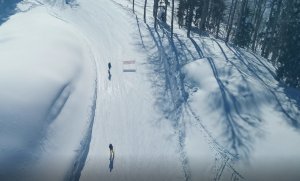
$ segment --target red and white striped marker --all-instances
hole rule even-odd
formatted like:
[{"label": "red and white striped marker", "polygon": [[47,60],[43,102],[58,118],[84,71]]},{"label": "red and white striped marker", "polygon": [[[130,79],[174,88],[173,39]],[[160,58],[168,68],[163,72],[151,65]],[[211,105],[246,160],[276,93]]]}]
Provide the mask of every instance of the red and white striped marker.
[{"label": "red and white striped marker", "polygon": [[130,60],[126,61],[123,61],[123,72],[136,72],[136,61],[134,60]]}]

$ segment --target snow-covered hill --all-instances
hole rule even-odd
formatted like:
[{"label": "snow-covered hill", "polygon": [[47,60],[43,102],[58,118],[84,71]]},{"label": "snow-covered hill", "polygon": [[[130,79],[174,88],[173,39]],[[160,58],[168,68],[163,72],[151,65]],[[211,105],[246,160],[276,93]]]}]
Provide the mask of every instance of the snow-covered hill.
[{"label": "snow-covered hill", "polygon": [[[173,42],[170,38],[169,25],[160,22],[156,31],[153,26],[152,11],[152,2],[148,2],[147,23],[143,23],[143,0],[136,1],[135,14],[131,10],[132,2],[121,0],[108,0],[46,1],[26,0],[18,4],[18,13],[12,16],[0,26],[0,180],[176,180],[299,180],[300,158],[299,108],[300,92],[285,87],[275,80],[275,68],[264,59],[250,52],[232,46],[208,36],[199,36],[195,31],[189,39],[185,35],[185,31],[176,27]],[[114,144],[115,158],[110,160],[108,144]],[[112,63],[112,69],[108,72],[108,62]]]}]

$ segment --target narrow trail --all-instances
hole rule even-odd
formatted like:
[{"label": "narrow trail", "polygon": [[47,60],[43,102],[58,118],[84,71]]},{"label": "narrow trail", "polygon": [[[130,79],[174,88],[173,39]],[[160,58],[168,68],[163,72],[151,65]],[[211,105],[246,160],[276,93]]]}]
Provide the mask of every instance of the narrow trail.
[{"label": "narrow trail", "polygon": [[[175,107],[170,113],[169,118],[172,121],[176,122],[176,126],[175,130],[177,137],[177,141],[178,141],[177,145],[181,164],[184,175],[184,180],[188,181],[191,180],[192,175],[191,174],[191,169],[189,164],[189,160],[185,148],[186,127],[183,117],[177,117],[176,114],[181,114],[180,106],[178,105],[180,101],[182,96],[176,90],[178,86],[177,83],[176,77],[171,74],[173,69],[169,66],[173,63],[169,62],[170,61],[168,48],[165,48],[164,42],[165,38],[161,36],[159,32],[152,27],[149,26],[149,24],[141,23],[142,25],[138,24],[143,21],[141,21],[137,15],[135,15],[136,20],[143,47],[145,49],[148,51],[151,51],[148,46],[145,46],[142,37],[141,32],[141,28],[144,28],[144,31],[148,31],[155,46],[157,50],[158,57],[158,61],[163,64],[164,70],[164,78],[166,83],[165,87],[170,93],[170,99],[172,103]],[[129,15],[133,15],[131,9],[115,1],[112,1],[121,8],[127,11]],[[170,43],[170,41],[168,38],[167,42]],[[173,50],[176,47],[172,47]],[[159,24],[160,27],[163,26]],[[178,64],[178,59],[177,62]]]},{"label": "narrow trail", "polygon": [[[160,121],[161,117],[155,107],[155,100],[151,84],[148,80],[148,71],[145,65],[146,59],[142,52],[136,47],[136,40],[132,37],[139,37],[138,27],[136,27],[136,19],[132,16],[128,15],[124,9],[118,7],[111,1],[106,1],[96,2],[89,0],[80,2],[80,6],[74,12],[78,16],[74,17],[70,14],[67,20],[77,26],[87,37],[93,46],[92,50],[95,55],[96,66],[99,74],[98,78],[97,102],[94,123],[91,133],[91,139],[88,154],[82,171],[80,175],[80,180],[100,180],[98,179],[110,180],[142,180],[155,173],[157,175],[151,176],[152,180],[161,180],[163,176],[167,180],[182,180],[183,175],[180,171],[180,164],[177,156],[175,142],[167,137],[173,133],[171,127],[168,123]],[[123,61],[133,61],[135,65],[130,65],[137,71],[128,73],[124,72],[125,65]],[[110,143],[114,145],[115,158],[112,164],[109,159],[109,151],[108,146]],[[108,61],[112,64],[110,80],[108,77]],[[122,27],[122,32],[119,31],[119,27]]]},{"label": "narrow trail", "polygon": [[[237,155],[232,154],[216,142],[216,141],[202,123],[202,122],[196,114],[192,109],[190,105],[187,102],[186,106],[181,107],[175,109],[178,111],[174,111],[174,114],[179,114],[176,112],[183,112],[179,109],[184,109],[187,114],[191,114],[195,121],[192,121],[195,126],[199,127],[203,135],[206,139],[212,150],[216,154],[220,156],[221,162],[216,165],[217,168],[216,173],[214,180],[220,180],[223,173],[225,167],[230,169],[234,178],[238,178],[243,179],[243,177],[240,173],[236,171],[232,165],[232,162],[238,160]],[[183,170],[185,176],[185,180],[192,180],[191,169],[189,165],[189,160],[185,150],[185,137],[186,133],[185,129],[184,113],[178,113],[181,115],[180,117],[174,116],[174,121],[178,123],[176,129],[176,133],[178,136],[178,143],[180,157]],[[164,72],[166,73],[165,75],[167,87],[171,85],[176,85],[172,79],[169,74],[170,68],[168,62],[168,58],[166,51],[168,51],[168,47],[165,47],[162,41],[163,41],[159,31],[156,31],[147,24],[146,25],[148,31],[152,37],[154,43],[157,48],[160,60],[163,64],[165,68]],[[190,41],[191,41],[195,47],[201,59],[204,57],[204,53],[194,39],[190,37]],[[160,29],[162,30],[164,35],[169,36],[169,32],[164,28],[162,24],[159,24]],[[176,93],[174,92],[175,88],[170,90],[172,99],[174,105],[175,103],[174,98]],[[114,2],[118,5],[126,10],[130,13],[133,13],[130,9],[125,7],[121,4]],[[178,42],[181,46],[185,46],[182,42]],[[175,34],[176,41],[179,37]],[[176,51],[176,47],[173,47],[172,50]],[[169,44],[171,44],[170,40],[168,39]],[[174,53],[178,56],[178,52]],[[138,18],[136,15],[136,20]],[[139,21],[137,20],[137,24]],[[139,30],[140,32],[140,25]]]}]

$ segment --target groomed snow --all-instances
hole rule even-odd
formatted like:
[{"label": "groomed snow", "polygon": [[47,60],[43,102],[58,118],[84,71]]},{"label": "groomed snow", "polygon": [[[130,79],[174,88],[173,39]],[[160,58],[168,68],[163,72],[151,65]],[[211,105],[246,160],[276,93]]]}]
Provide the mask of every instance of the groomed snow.
[{"label": "groomed snow", "polygon": [[[131,9],[132,2],[120,0],[83,0],[71,1],[71,6],[61,0],[41,1],[30,0],[19,3],[20,12],[10,17],[0,28],[0,179],[9,180],[177,180],[228,180],[232,179],[261,180],[299,180],[300,159],[299,106],[299,91],[286,88],[275,80],[275,68],[265,60],[245,50],[228,45],[211,37],[205,37],[192,33],[191,38],[186,38],[186,31],[175,26],[173,45],[167,37],[169,33],[169,26],[160,22],[156,32],[153,27],[152,2],[148,2],[147,25],[143,21],[143,0],[136,0],[135,15]],[[114,160],[109,160],[109,143],[114,145],[115,156]],[[108,73],[108,62],[113,65]],[[188,96],[183,95],[183,91],[187,92]],[[170,12],[167,17],[170,22]]]},{"label": "groomed snow", "polygon": [[90,121],[89,117],[92,111],[90,107],[94,96],[96,73],[94,64],[84,39],[71,26],[49,14],[46,8],[40,7],[24,13],[19,13],[13,16],[0,27],[0,88],[0,169],[0,176],[7,180],[28,178],[28,180],[39,179],[49,176],[62,180],[73,161],[82,138],[85,133]]}]

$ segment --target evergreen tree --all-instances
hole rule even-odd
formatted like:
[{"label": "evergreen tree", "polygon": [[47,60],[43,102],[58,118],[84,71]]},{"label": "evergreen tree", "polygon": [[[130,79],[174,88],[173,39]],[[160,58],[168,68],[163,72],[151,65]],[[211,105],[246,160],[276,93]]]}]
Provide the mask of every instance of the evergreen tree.
[{"label": "evergreen tree", "polygon": [[191,30],[194,17],[195,1],[196,0],[189,0],[187,1],[188,7],[188,12],[186,18],[187,33],[187,37],[190,37],[190,34]]},{"label": "evergreen tree", "polygon": [[267,3],[267,0],[258,0],[256,4],[255,5],[254,16],[253,20],[254,28],[252,38],[252,42],[251,49],[254,51],[256,51],[257,44],[259,39],[258,40],[259,31],[261,31],[261,25],[263,21],[263,16],[265,12]]},{"label": "evergreen tree", "polygon": [[185,27],[186,23],[185,21],[187,13],[186,14],[188,7],[187,0],[179,0],[179,2],[177,12],[178,23],[180,27]]},{"label": "evergreen tree", "polygon": [[272,0],[271,4],[271,8],[268,21],[267,20],[266,27],[267,27],[265,31],[263,33],[262,41],[262,45],[261,52],[262,56],[268,59],[271,53],[273,54],[273,62],[274,64],[276,60],[275,56],[276,58],[277,53],[276,53],[279,49],[278,43],[279,44],[280,43],[279,40],[279,30],[280,22],[279,18],[282,11],[282,1],[284,0]]},{"label": "evergreen tree", "polygon": [[230,13],[228,21],[227,30],[226,38],[225,41],[226,43],[229,42],[230,36],[232,30],[234,18],[236,13],[237,3],[238,5],[238,0],[232,0]]},{"label": "evergreen tree", "polygon": [[216,36],[217,38],[219,33],[221,21],[223,20],[223,17],[225,9],[225,4],[224,0],[212,0],[211,3],[210,14],[212,27],[214,28],[216,33]]},{"label": "evergreen tree", "polygon": [[287,85],[295,87],[300,88],[300,30],[300,0],[284,0],[284,7],[283,12],[281,17],[280,40],[281,43],[279,56],[278,59],[278,76],[280,80],[284,81]]},{"label": "evergreen tree", "polygon": [[247,1],[243,1],[241,8],[241,13],[236,32],[236,34],[233,41],[234,41],[234,44],[241,47],[248,47],[251,42],[251,37],[253,29],[252,22],[251,24],[250,17],[250,12],[249,8],[247,4]]}]

